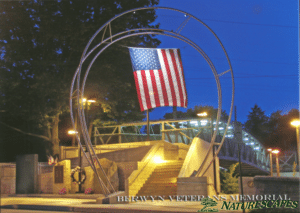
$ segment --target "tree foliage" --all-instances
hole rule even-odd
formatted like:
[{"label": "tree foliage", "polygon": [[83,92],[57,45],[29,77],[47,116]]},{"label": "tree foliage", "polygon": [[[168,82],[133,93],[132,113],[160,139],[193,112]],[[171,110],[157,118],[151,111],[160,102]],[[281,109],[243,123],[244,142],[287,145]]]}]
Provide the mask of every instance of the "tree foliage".
[{"label": "tree foliage", "polygon": [[268,134],[268,117],[266,116],[264,111],[256,104],[255,104],[253,108],[250,109],[253,111],[249,112],[247,123],[246,121],[245,126],[246,131],[247,131],[254,136],[257,140],[261,141],[265,140]]},{"label": "tree foliage", "polygon": [[296,147],[296,137],[295,128],[291,125],[291,121],[295,119],[299,119],[299,110],[295,109],[290,110],[287,114],[283,114],[280,110],[272,113],[269,117],[265,115],[265,113],[256,103],[251,112],[249,112],[248,119],[245,124],[245,130],[247,131],[263,144],[266,147],[278,148],[282,150],[282,151],[286,150],[290,150],[295,149],[292,147]]},{"label": "tree foliage", "polygon": [[[1,1],[0,6],[0,36],[1,50],[0,64],[1,69],[0,76],[1,80],[0,95],[0,110],[5,110],[5,115],[2,115],[2,121],[8,125],[23,131],[46,136],[51,143],[54,154],[58,154],[58,129],[60,115],[68,111],[68,100],[70,83],[80,59],[83,49],[96,30],[114,16],[126,10],[140,7],[157,5],[158,0],[137,0],[133,1],[119,0],[83,1],[79,0],[67,1],[58,0],[54,1],[40,0],[42,1],[29,0],[31,1]],[[95,62],[88,80],[88,85],[85,91],[88,98],[97,98],[101,114],[91,113],[105,120],[115,120],[121,122],[143,118],[144,114],[139,111],[128,52],[123,46],[139,46],[156,47],[160,42],[152,36],[147,35],[124,40],[108,48],[101,58]],[[159,26],[152,24],[156,19],[155,11],[149,10],[128,14],[118,21],[110,23],[112,32],[117,32],[127,29]],[[101,38],[95,41],[99,42]]]},{"label": "tree foliage", "polygon": [[222,181],[221,188],[224,193],[229,194],[238,193],[239,189],[238,183],[238,179],[237,174],[235,174],[236,167],[240,164],[239,163],[235,163],[235,164],[230,165],[229,169],[226,171],[221,172],[222,177],[223,175]]},{"label": "tree foliage", "polygon": [[[203,105],[197,106],[199,105],[195,106],[194,105],[194,109],[190,108],[185,112],[179,111],[177,111],[177,119],[194,118],[200,118],[196,115],[201,112],[205,112],[209,115],[206,117],[213,119],[211,120],[216,120],[217,118],[217,113],[218,109],[214,108],[213,106]],[[228,117],[228,115],[223,109],[221,112],[221,116],[220,120],[225,121],[227,121]],[[173,113],[166,113],[164,116],[165,119],[173,119]]]}]

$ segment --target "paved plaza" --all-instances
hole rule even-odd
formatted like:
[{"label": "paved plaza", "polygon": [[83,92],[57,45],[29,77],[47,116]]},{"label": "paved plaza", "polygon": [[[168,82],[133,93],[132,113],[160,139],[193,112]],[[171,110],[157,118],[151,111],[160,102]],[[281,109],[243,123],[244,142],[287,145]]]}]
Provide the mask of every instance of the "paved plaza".
[{"label": "paved plaza", "polygon": [[[28,196],[10,197],[6,196],[1,198],[1,207],[4,212],[16,212],[14,211],[8,211],[12,209],[26,210],[31,210],[33,211],[38,210],[42,211],[75,212],[94,212],[105,213],[109,212],[114,213],[124,213],[147,212],[159,213],[166,212],[197,212],[204,207],[198,202],[169,201],[161,201],[131,202],[127,204],[96,204],[96,199],[97,195],[93,195],[89,197],[81,195],[85,197],[84,199],[77,195],[77,198],[71,198],[70,196],[65,198],[61,196],[46,195],[42,197],[32,197]],[[221,210],[222,201],[221,200],[215,208],[219,208],[219,212],[228,212],[226,213],[234,212],[239,213],[243,211],[231,211]]]}]

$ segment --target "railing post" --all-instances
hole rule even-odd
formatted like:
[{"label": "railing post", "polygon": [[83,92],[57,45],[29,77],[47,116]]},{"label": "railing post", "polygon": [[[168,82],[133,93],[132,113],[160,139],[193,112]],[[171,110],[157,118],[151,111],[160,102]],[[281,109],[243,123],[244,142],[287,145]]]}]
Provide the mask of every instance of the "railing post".
[{"label": "railing post", "polygon": [[118,128],[118,142],[121,143],[122,143],[122,139],[121,130],[121,125],[119,125]]},{"label": "railing post", "polygon": [[97,140],[96,133],[97,127],[94,127],[94,145],[97,145]]},{"label": "railing post", "polygon": [[162,140],[165,141],[165,131],[164,133],[165,129],[165,125],[163,121],[162,121],[161,125],[163,126],[161,126],[162,132]]}]

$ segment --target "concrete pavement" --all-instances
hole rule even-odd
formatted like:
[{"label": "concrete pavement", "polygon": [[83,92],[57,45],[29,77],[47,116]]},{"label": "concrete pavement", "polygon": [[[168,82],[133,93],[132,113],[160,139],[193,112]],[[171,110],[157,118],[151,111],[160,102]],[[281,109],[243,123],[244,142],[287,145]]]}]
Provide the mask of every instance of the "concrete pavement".
[{"label": "concrete pavement", "polygon": [[[172,213],[197,212],[204,207],[200,202],[192,201],[188,202],[178,201],[149,201],[131,202],[127,204],[96,204],[96,198],[100,195],[30,195],[22,196],[18,195],[19,196],[10,196],[2,197],[0,202],[3,209],[14,209],[33,210],[48,211],[71,212],[90,212],[109,213],[107,212],[116,213],[134,213],[143,212],[164,213],[162,212]],[[219,212],[224,213],[229,213],[231,212],[240,213],[243,211],[231,211],[221,210],[221,206],[223,202],[218,202],[218,206],[213,207],[218,208]]]}]

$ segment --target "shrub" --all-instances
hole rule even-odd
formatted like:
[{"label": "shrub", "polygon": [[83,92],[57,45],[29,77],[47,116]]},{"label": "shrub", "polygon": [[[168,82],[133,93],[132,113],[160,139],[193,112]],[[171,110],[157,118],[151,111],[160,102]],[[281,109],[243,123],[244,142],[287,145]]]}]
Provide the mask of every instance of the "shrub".
[{"label": "shrub", "polygon": [[238,166],[239,163],[234,163],[236,164],[232,164],[227,171],[220,172],[223,177],[223,179],[221,185],[222,191],[227,194],[232,194],[237,193],[239,192],[238,179],[237,174],[234,174],[237,166]]}]

